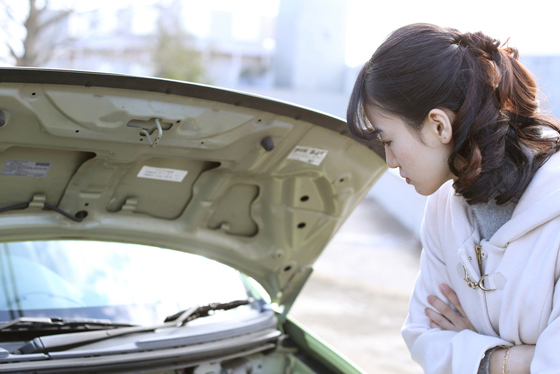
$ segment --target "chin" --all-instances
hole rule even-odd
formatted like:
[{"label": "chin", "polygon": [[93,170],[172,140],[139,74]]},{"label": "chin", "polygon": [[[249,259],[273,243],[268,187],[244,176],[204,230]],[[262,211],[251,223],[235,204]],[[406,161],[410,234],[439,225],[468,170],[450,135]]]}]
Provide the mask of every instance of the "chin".
[{"label": "chin", "polygon": [[414,187],[417,193],[423,196],[429,196],[436,192],[438,190],[436,189],[426,189],[415,186]]}]

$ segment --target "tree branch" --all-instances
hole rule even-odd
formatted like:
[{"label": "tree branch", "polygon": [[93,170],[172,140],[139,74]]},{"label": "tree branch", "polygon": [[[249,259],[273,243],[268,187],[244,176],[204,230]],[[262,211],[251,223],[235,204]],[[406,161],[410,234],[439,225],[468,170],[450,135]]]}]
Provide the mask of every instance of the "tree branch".
[{"label": "tree branch", "polygon": [[55,24],[60,21],[61,21],[69,16],[73,11],[71,10],[66,10],[62,11],[56,15],[41,23],[38,26],[39,29],[44,29],[53,24]]},{"label": "tree branch", "polygon": [[15,13],[14,12],[11,6],[10,6],[4,2],[1,2],[5,5],[4,6],[5,13],[11,21],[17,22],[19,23],[20,21],[16,19],[16,18],[13,13]]},{"label": "tree branch", "polygon": [[6,44],[10,52],[11,56],[15,58],[16,60],[16,65],[17,63],[18,62],[20,57],[17,56],[17,55],[11,46],[7,42]]}]

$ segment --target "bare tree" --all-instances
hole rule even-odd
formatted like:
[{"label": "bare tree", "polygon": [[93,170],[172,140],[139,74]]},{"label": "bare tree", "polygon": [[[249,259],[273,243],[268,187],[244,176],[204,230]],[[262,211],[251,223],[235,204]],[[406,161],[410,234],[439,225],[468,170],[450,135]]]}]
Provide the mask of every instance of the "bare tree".
[{"label": "bare tree", "polygon": [[[40,2],[36,0],[28,0],[28,6],[27,13],[24,19],[17,16],[17,12],[13,6],[14,2],[7,0],[1,0],[0,3],[2,10],[7,17],[10,24],[3,28],[7,38],[7,47],[17,66],[39,66],[49,61],[53,56],[55,52],[61,45],[65,38],[60,35],[58,27],[65,22],[73,11],[69,9],[59,10],[55,10],[49,7],[49,1],[47,0]],[[18,26],[24,28],[25,34],[23,39],[14,38],[13,32]],[[14,46],[18,41],[22,44],[21,49]],[[20,53],[18,49],[22,50]]]}]

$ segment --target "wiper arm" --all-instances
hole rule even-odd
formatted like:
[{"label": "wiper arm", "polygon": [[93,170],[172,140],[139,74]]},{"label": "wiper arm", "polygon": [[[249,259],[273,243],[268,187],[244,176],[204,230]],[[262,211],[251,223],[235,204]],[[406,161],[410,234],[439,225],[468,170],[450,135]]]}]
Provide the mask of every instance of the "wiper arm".
[{"label": "wiper arm", "polygon": [[135,326],[135,325],[123,323],[116,323],[106,319],[75,319],[54,317],[50,318],[34,317],[20,317],[6,323],[0,324],[0,331],[24,330],[28,330],[79,329],[91,330],[106,329],[126,327]]},{"label": "wiper arm", "polygon": [[163,324],[152,326],[143,326],[125,327],[113,330],[93,331],[45,336],[36,338],[30,341],[13,353],[20,353],[25,354],[58,351],[124,335],[134,333],[148,332],[163,328],[177,327],[182,326],[188,322],[201,317],[208,316],[210,311],[217,310],[227,310],[235,308],[242,305],[247,305],[254,301],[252,298],[247,300],[237,300],[223,304],[215,303],[204,306],[195,306],[175,314],[166,318]]},{"label": "wiper arm", "polygon": [[237,300],[226,303],[212,303],[205,306],[192,307],[188,309],[184,310],[172,315],[165,318],[164,323],[175,322],[175,326],[179,326],[183,325],[188,322],[198,318],[209,316],[211,311],[224,310],[228,310],[236,308],[243,305],[247,305],[254,300],[249,299],[247,300]]}]

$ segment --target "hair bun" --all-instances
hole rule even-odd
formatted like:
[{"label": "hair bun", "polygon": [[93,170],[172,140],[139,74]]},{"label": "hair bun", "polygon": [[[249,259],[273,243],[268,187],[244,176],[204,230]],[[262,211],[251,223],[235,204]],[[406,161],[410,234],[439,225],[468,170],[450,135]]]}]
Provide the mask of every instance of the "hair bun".
[{"label": "hair bun", "polygon": [[468,35],[464,34],[460,34],[454,41],[454,44],[458,44],[459,46],[468,47],[469,47],[470,42],[470,38]]},{"label": "hair bun", "polygon": [[491,59],[497,51],[500,45],[500,41],[485,34],[481,32],[471,33],[467,32],[462,34],[461,34],[456,38],[455,43],[461,46],[475,50],[479,50],[484,52],[488,54]]}]

